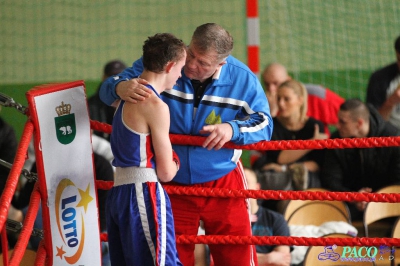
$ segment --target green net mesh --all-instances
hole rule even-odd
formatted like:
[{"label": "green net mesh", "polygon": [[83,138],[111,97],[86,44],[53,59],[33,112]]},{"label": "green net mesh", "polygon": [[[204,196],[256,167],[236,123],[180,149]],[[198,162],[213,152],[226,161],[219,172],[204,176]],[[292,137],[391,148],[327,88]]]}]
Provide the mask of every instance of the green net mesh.
[{"label": "green net mesh", "polygon": [[259,1],[261,37],[261,62],[276,61],[283,63],[288,68],[295,78],[305,82],[310,82],[325,85],[346,98],[357,97],[364,99],[367,82],[371,71],[388,63],[395,61],[394,42],[395,38],[400,35],[400,4],[396,1],[368,1],[346,0],[324,1],[305,0],[301,1]]},{"label": "green net mesh", "polygon": [[[235,38],[234,55],[243,61],[247,62],[246,47],[246,2],[235,0],[172,1],[162,0],[123,1],[37,0],[28,1],[16,0],[2,0],[0,11],[0,60],[2,64],[0,75],[0,84],[54,82],[80,79],[89,80],[100,80],[102,67],[108,60],[119,58],[130,64],[140,56],[142,43],[147,36],[160,32],[172,32],[188,43],[195,27],[206,22],[216,22],[227,28]],[[276,61],[283,63],[295,77],[303,81],[324,84],[345,97],[355,96],[364,97],[366,80],[372,70],[394,60],[393,40],[400,34],[400,6],[398,0],[337,0],[333,1],[311,0],[269,0],[259,2],[261,68],[269,62]]]},{"label": "green net mesh", "polygon": [[3,69],[0,75],[0,84],[11,83],[24,83],[56,81],[66,81],[79,79],[90,80],[99,80],[102,74],[102,67],[109,60],[116,58],[122,59],[129,65],[141,55],[141,50],[144,40],[149,36],[159,32],[172,32],[186,42],[188,42],[196,26],[211,21],[220,23],[230,30],[237,40],[237,53],[245,60],[245,3],[241,1],[156,1],[150,0],[134,1],[130,0],[108,1],[94,0],[90,1],[72,0],[68,1],[54,0],[11,1],[1,1],[0,16],[0,36],[1,58]]},{"label": "green net mesh", "polygon": [[[124,61],[129,65],[140,56],[143,42],[147,37],[158,32],[169,32],[173,33],[188,43],[196,26],[208,22],[217,22],[230,31],[236,41],[233,55],[247,63],[246,1],[232,0],[95,0],[88,1],[76,0],[0,0],[0,91],[9,94],[18,100],[24,101],[24,93],[33,86],[45,83],[85,79],[88,95],[92,94],[100,81],[104,64],[110,60],[118,58]],[[258,0],[260,27],[260,57],[261,69],[268,63],[276,61],[285,65],[293,77],[304,82],[322,84],[346,98],[355,97],[365,98],[366,85],[371,71],[395,60],[393,42],[400,33],[400,5],[398,0],[301,0]],[[13,124],[15,113],[4,111],[0,114]],[[14,124],[18,131],[23,126]]]}]

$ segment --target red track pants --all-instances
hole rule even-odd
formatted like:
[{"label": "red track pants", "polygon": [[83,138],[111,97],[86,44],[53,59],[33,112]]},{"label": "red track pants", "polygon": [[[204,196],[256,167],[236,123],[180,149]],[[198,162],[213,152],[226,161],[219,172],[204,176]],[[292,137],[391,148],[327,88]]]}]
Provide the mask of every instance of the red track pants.
[{"label": "red track pants", "polygon": [[[251,236],[251,227],[247,200],[243,198],[228,198],[206,197],[170,195],[170,198],[174,219],[176,235],[197,235],[200,219],[204,222],[206,235],[222,235]],[[257,265],[257,260],[255,246],[243,245],[229,245],[218,244],[214,245],[209,245],[213,261],[216,266],[252,266]],[[241,189],[246,189],[247,185],[241,163],[239,162],[237,168],[225,176],[217,180],[199,184],[193,185],[195,187]],[[177,244],[178,254],[180,259],[184,266],[194,266],[194,244]],[[174,182],[173,185],[181,185]]]}]

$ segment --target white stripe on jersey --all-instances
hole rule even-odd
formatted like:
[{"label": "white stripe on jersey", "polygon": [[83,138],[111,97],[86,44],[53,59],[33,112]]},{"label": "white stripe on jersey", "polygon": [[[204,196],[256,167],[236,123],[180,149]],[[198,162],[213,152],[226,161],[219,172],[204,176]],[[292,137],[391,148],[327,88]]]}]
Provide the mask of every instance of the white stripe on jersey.
[{"label": "white stripe on jersey", "polygon": [[263,117],[263,122],[252,127],[239,127],[240,132],[254,132],[262,130],[264,128],[269,125],[269,123],[268,119],[265,115],[264,113],[260,112],[258,114]]},{"label": "white stripe on jersey", "polygon": [[166,93],[172,95],[188,100],[192,100],[194,99],[194,95],[192,94],[186,93],[173,89],[169,90],[166,90],[162,93]]},{"label": "white stripe on jersey", "polygon": [[146,139],[147,141],[147,135],[140,134],[140,167],[146,167],[147,165],[147,144]]},{"label": "white stripe on jersey", "polygon": [[154,245],[151,238],[150,229],[148,225],[149,225],[147,221],[147,214],[143,191],[143,183],[138,183],[140,184],[135,184],[137,202],[138,204],[139,212],[142,226],[146,239],[147,242],[152,255],[154,263],[155,266],[156,264],[156,259],[157,259]]},{"label": "white stripe on jersey", "polygon": [[252,114],[255,113],[249,106],[246,101],[242,101],[237,99],[220,97],[219,96],[205,95],[202,100],[210,101],[212,102],[229,104],[237,106],[240,106],[244,108],[248,114]]},{"label": "white stripe on jersey", "polygon": [[[256,113],[250,108],[246,101],[243,101],[231,98],[226,98],[215,96],[214,96],[207,95],[203,97],[203,100],[207,100],[213,102],[220,103],[224,103],[233,105],[240,106],[244,108],[248,114],[252,114]],[[254,132],[262,130],[264,128],[269,125],[269,123],[268,119],[263,112],[258,112],[259,116],[263,117],[263,122],[252,127],[239,127],[240,132]]]},{"label": "white stripe on jersey", "polygon": [[238,149],[234,149],[234,152],[232,157],[231,160],[232,161],[236,163],[239,161],[242,154],[242,150]]}]

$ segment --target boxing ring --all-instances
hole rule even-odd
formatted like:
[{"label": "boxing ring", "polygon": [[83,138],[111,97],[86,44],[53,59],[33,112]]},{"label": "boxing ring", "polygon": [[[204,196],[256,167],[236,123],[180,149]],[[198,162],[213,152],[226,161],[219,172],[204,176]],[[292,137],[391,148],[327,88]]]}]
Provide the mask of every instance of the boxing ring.
[{"label": "boxing ring", "polygon": [[[65,83],[40,85],[27,91],[28,107],[23,107],[7,95],[0,95],[0,102],[2,106],[14,108],[28,118],[19,143],[17,153],[0,200],[0,224],[3,259],[3,265],[19,265],[27,247],[29,239],[33,232],[37,233],[33,227],[39,208],[43,209],[43,237],[36,254],[35,265],[101,265],[101,241],[107,241],[107,234],[101,234],[99,228],[97,202],[97,189],[108,190],[114,183],[95,179],[91,146],[91,129],[111,133],[111,125],[89,119],[87,107],[85,86],[83,80]],[[240,190],[178,187],[164,185],[168,194],[191,195],[202,197],[228,197],[285,200],[361,201],[395,203],[400,202],[400,194],[392,193],[367,193],[345,192],[252,190]],[[255,236],[247,237],[229,235],[225,236],[207,235],[176,235],[177,243],[188,244],[286,245],[299,246],[379,246],[383,245],[400,247],[400,238],[371,238],[365,237],[339,238],[289,237],[276,236],[264,237]],[[21,227],[19,236],[12,254],[8,259],[7,217],[11,202],[16,191],[21,173],[27,172],[23,167],[27,156],[28,146],[33,138],[38,171],[35,187],[31,195],[29,207]],[[255,144],[239,146],[228,142],[224,147],[263,151],[267,150],[326,149],[361,148],[400,146],[400,137],[371,138],[282,141],[263,141]],[[197,136],[189,136],[170,134],[172,144],[201,146],[205,138]],[[73,142],[80,142],[73,147]]]}]

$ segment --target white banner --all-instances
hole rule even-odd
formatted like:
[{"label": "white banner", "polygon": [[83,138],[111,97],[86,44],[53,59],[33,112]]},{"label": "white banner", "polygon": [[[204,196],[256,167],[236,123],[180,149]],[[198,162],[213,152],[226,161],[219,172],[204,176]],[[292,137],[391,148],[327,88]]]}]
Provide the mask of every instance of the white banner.
[{"label": "white banner", "polygon": [[33,97],[37,112],[40,134],[40,147],[42,151],[44,170],[46,181],[48,200],[47,204],[50,218],[52,246],[53,258],[52,256],[53,265],[101,265],[101,256],[98,215],[92,154],[90,123],[88,113],[84,86],[70,88]]}]

